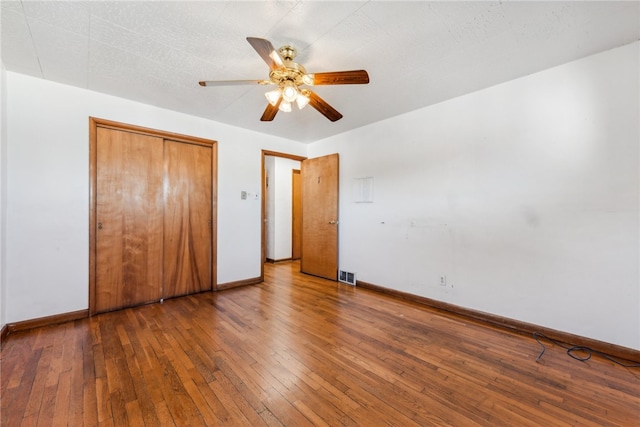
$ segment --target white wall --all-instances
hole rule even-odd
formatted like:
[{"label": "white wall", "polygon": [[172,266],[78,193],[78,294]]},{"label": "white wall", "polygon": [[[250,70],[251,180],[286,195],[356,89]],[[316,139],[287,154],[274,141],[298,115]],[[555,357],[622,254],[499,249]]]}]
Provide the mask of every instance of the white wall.
[{"label": "white wall", "polygon": [[13,322],[84,309],[88,308],[88,248],[89,186],[88,120],[91,116],[210,139],[219,140],[218,159],[218,284],[259,277],[261,269],[261,202],[252,198],[243,201],[240,196],[241,190],[261,194],[261,149],[301,154],[306,154],[306,146],[302,144],[89,91],[7,72],[7,140],[8,159],[7,174],[8,192],[6,250],[6,322]]},{"label": "white wall", "polygon": [[6,91],[6,72],[4,64],[0,63],[0,160],[0,330],[5,326],[6,322],[6,229],[6,220],[7,204],[6,200],[7,190],[6,168],[7,158],[6,152],[7,144]]},{"label": "white wall", "polygon": [[[640,350],[639,205],[639,46],[638,42],[324,140],[310,146],[309,158],[338,151],[340,155],[340,267],[356,273],[359,280],[466,307]],[[353,203],[355,178],[374,176],[374,203]],[[439,284],[440,275],[446,275],[446,287]]]}]

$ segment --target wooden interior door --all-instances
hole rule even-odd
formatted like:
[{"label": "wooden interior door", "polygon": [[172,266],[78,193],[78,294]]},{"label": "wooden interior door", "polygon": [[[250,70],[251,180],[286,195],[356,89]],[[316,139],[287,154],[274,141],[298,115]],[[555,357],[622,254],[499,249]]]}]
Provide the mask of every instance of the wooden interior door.
[{"label": "wooden interior door", "polygon": [[301,255],[301,238],[302,226],[301,217],[302,213],[301,198],[301,174],[300,170],[292,170],[292,259],[295,260],[300,259]]},{"label": "wooden interior door", "polygon": [[96,170],[95,275],[95,313],[161,300],[163,235],[163,193],[162,189],[163,175],[163,139],[106,128],[98,128],[96,152],[97,160]]},{"label": "wooden interior door", "polygon": [[301,272],[333,280],[337,280],[338,264],[338,186],[339,182],[338,171],[338,153],[326,156],[304,160],[301,167],[302,183],[302,239]]},{"label": "wooden interior door", "polygon": [[167,298],[210,290],[212,289],[212,237],[212,147],[182,143],[166,140],[164,147],[165,197],[164,224],[164,283],[163,298]]}]

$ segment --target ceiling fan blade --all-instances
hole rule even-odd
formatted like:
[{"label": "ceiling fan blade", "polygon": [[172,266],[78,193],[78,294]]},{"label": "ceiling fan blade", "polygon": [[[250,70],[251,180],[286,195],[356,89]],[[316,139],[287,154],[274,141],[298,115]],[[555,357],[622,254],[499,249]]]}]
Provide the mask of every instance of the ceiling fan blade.
[{"label": "ceiling fan blade", "polygon": [[313,85],[328,85],[351,84],[369,84],[369,77],[367,71],[363,70],[353,70],[351,71],[330,72],[316,73],[313,74]]},{"label": "ceiling fan blade", "polygon": [[274,84],[267,80],[221,80],[219,81],[199,81],[199,85],[204,87],[213,86],[223,86],[244,85],[249,85],[254,84],[265,85]]},{"label": "ceiling fan blade", "polygon": [[283,61],[276,49],[273,46],[271,42],[265,39],[251,37],[247,37],[247,40],[272,70],[276,70],[284,67]]},{"label": "ceiling fan blade", "polygon": [[313,91],[309,91],[308,95],[309,99],[309,104],[317,110],[331,121],[334,122],[342,118],[342,114],[337,111],[315,93]]},{"label": "ceiling fan blade", "polygon": [[263,121],[272,121],[275,117],[278,111],[282,98],[280,98],[275,105],[268,103],[266,108],[260,120]]}]

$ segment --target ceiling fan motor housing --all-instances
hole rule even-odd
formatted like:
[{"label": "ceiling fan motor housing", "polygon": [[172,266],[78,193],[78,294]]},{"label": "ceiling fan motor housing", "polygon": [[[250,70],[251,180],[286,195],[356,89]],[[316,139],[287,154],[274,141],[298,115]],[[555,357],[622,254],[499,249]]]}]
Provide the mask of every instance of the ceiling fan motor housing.
[{"label": "ceiling fan motor housing", "polygon": [[297,51],[293,46],[289,45],[285,45],[281,47],[280,47],[278,51],[283,60],[288,61],[292,61],[295,57],[297,55]]},{"label": "ceiling fan motor housing", "polygon": [[291,82],[297,86],[304,84],[310,84],[313,82],[312,78],[305,78],[307,75],[306,69],[301,65],[289,59],[284,59],[283,63],[284,67],[270,71],[269,77],[271,82],[277,85],[282,85],[288,82]]}]

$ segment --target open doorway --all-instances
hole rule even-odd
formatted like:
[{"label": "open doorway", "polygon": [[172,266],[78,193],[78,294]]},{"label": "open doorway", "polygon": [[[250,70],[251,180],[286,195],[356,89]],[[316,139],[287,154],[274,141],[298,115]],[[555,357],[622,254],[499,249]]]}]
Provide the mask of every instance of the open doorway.
[{"label": "open doorway", "polygon": [[262,262],[274,262],[297,259],[300,257],[300,175],[301,161],[306,158],[282,153],[263,151],[262,171],[263,183],[263,204]]},{"label": "open doorway", "polygon": [[265,156],[266,189],[266,219],[265,223],[266,231],[266,248],[265,261],[270,262],[287,261],[299,257],[299,241],[295,242],[294,235],[299,236],[299,230],[294,234],[294,226],[299,224],[300,210],[295,211],[294,207],[299,205],[299,180],[294,178],[300,174],[300,162],[296,160],[273,156]]},{"label": "open doorway", "polygon": [[[269,195],[271,189],[277,189],[278,172],[267,172],[270,168],[282,159],[294,160],[294,163],[286,162],[280,173],[291,196],[285,196],[284,211],[292,215],[292,187],[296,169],[300,169],[300,216],[302,220],[300,242],[300,266],[301,272],[337,281],[338,265],[338,213],[339,165],[337,153],[309,159],[308,158],[263,150],[262,163],[262,238],[261,265],[261,279],[264,280],[264,263],[269,259],[275,261],[293,259],[293,238],[292,234],[293,220],[283,227],[285,237],[288,241],[285,255],[280,255],[276,252],[268,253],[267,248],[270,244],[268,235],[278,235],[277,223],[279,215],[275,210],[268,216],[270,198],[278,202],[278,193]],[[270,229],[275,224],[276,228],[273,233]]]}]

